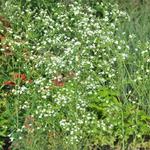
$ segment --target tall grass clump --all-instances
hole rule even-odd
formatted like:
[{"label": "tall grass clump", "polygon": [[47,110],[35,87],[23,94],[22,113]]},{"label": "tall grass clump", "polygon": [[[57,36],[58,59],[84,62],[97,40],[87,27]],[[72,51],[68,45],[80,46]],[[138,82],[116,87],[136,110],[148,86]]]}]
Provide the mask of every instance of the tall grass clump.
[{"label": "tall grass clump", "polygon": [[[9,148],[16,150],[67,150],[74,149],[72,150],[113,149],[137,149],[141,147],[145,148],[149,146],[150,124],[150,101],[150,80],[149,76],[150,72],[150,48],[148,27],[141,29],[138,28],[148,21],[148,16],[146,16],[144,11],[148,11],[143,4],[135,10],[126,12],[126,7],[119,9],[121,6],[110,0],[92,1],[82,0],[58,1],[39,0],[35,1],[27,0],[8,0],[1,2],[0,21],[0,104],[0,144],[3,149],[9,144]],[[138,15],[141,10],[143,12],[143,16]]]}]

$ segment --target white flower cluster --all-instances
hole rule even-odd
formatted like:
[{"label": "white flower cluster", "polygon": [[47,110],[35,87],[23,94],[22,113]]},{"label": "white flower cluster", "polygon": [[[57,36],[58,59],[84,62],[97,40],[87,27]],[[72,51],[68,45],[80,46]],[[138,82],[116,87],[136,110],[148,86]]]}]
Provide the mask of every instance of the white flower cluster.
[{"label": "white flower cluster", "polygon": [[[101,87],[105,87],[115,90],[122,91],[126,82],[131,80],[132,84],[136,84],[140,87],[144,80],[147,82],[150,74],[149,66],[150,60],[149,52],[150,44],[146,43],[144,46],[139,42],[136,49],[132,49],[129,44],[125,39],[127,35],[123,32],[121,35],[117,35],[118,27],[121,23],[122,19],[129,19],[126,13],[118,10],[118,6],[105,3],[98,3],[97,1],[95,8],[88,5],[82,5],[78,2],[74,1],[66,6],[62,3],[58,3],[51,9],[51,13],[46,9],[42,9],[38,10],[38,8],[32,9],[29,6],[25,11],[8,1],[6,1],[4,10],[10,15],[9,19],[14,23],[14,30],[9,31],[13,38],[9,42],[12,47],[12,51],[16,53],[19,58],[17,58],[17,63],[21,64],[22,68],[34,79],[32,85],[28,84],[16,88],[12,90],[14,96],[19,96],[19,108],[34,115],[35,122],[38,122],[36,129],[40,130],[40,128],[44,131],[59,128],[64,134],[66,140],[72,144],[80,142],[86,137],[96,134],[102,134],[107,133],[111,134],[114,126],[110,123],[111,117],[107,119],[98,119],[97,114],[94,110],[88,110],[89,106],[88,95],[94,95]],[[118,106],[115,107],[113,102],[108,99],[102,101],[101,97],[94,96],[95,100],[104,103],[110,107],[103,106],[106,113],[115,118],[115,111],[119,112]],[[133,33],[128,36],[131,41],[136,37]],[[22,40],[23,38],[25,42],[17,42],[17,40]],[[23,51],[23,55],[19,53]],[[99,109],[98,104],[96,108]],[[8,10],[14,10],[9,12]],[[25,28],[20,28],[20,26]]]}]

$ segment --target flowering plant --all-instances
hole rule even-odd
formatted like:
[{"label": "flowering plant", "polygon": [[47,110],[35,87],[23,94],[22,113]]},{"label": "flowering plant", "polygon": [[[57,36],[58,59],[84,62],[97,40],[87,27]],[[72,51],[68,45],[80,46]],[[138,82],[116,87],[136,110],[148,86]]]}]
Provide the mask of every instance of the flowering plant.
[{"label": "flowering plant", "polygon": [[[12,24],[6,27],[2,20],[2,24],[6,30],[1,29],[3,36],[0,36],[1,44],[1,49],[0,58],[3,62],[1,66],[3,71],[1,80],[4,86],[10,86],[9,92],[2,91],[2,97],[7,97],[7,111],[10,122],[7,126],[7,135],[11,140],[13,149],[52,149],[69,149],[71,145],[73,149],[92,149],[96,147],[103,148],[108,147],[113,149],[117,145],[125,149],[136,140],[142,141],[142,136],[149,132],[149,123],[150,119],[146,111],[149,109],[141,101],[141,97],[146,100],[148,92],[142,92],[141,85],[148,87],[149,79],[149,54],[150,42],[137,42],[135,49],[132,49],[131,41],[136,40],[135,34],[120,33],[122,22],[130,20],[129,16],[124,12],[118,9],[118,5],[107,1],[95,2],[87,2],[86,5],[81,1],[76,0],[69,3],[65,2],[48,2],[45,0],[45,3],[28,1],[18,3],[18,1],[6,1],[2,10],[4,17],[5,15]],[[6,56],[8,49],[11,54]],[[137,60],[139,53],[141,57]],[[10,72],[16,72],[10,75]]]}]

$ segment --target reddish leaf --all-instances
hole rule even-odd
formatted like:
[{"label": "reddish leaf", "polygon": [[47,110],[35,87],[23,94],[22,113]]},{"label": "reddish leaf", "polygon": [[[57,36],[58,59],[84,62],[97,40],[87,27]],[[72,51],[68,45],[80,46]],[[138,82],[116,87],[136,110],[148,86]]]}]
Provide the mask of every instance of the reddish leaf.
[{"label": "reddish leaf", "polygon": [[10,81],[6,81],[2,84],[4,85],[15,86],[16,84],[14,82]]}]

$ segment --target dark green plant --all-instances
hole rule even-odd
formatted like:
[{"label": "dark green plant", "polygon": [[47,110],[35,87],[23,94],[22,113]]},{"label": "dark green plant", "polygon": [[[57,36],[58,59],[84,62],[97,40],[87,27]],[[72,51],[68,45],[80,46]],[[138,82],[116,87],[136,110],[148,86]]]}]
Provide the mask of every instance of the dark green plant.
[{"label": "dark green plant", "polygon": [[4,139],[7,135],[8,131],[7,133],[8,129],[7,126],[9,122],[6,114],[6,99],[3,99],[1,96],[0,98],[0,148],[2,148],[2,146],[4,143]]}]

